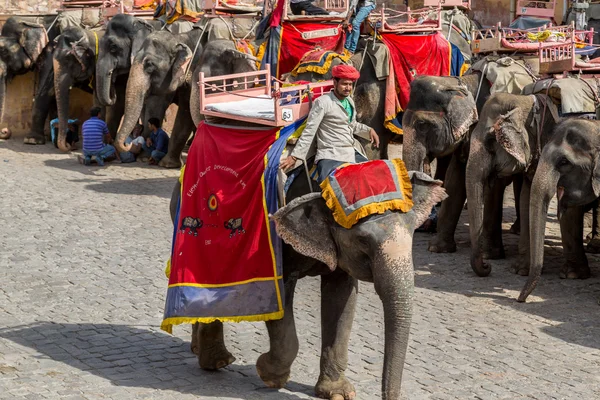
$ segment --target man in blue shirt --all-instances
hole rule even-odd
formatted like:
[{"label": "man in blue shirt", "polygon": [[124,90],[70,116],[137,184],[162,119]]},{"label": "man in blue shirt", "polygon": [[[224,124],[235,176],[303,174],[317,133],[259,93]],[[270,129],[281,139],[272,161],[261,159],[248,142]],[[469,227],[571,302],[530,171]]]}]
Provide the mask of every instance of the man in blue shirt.
[{"label": "man in blue shirt", "polygon": [[80,158],[80,162],[86,165],[91,165],[91,157],[95,157],[96,161],[99,166],[103,166],[106,158],[116,155],[116,149],[110,144],[105,144],[113,141],[109,133],[108,128],[105,122],[99,118],[101,110],[99,107],[93,107],[90,111],[91,118],[84,122],[82,126],[83,146],[83,158]]},{"label": "man in blue shirt", "polygon": [[169,137],[164,130],[161,129],[161,121],[157,118],[150,118],[148,121],[148,128],[152,131],[150,135],[146,140],[146,144],[143,146],[145,151],[150,153],[149,165],[157,165],[163,157],[168,153],[168,147]]}]

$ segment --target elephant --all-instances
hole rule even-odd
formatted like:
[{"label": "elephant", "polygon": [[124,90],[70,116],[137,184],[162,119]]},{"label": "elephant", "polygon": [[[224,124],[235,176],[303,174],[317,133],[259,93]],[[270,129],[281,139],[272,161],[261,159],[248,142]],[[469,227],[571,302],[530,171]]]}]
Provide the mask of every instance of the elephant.
[{"label": "elephant", "polygon": [[[136,55],[131,68],[127,86],[125,116],[116,140],[118,151],[127,151],[124,141],[134,126],[143,107],[148,118],[153,116],[162,120],[168,106],[173,102],[179,106],[169,144],[168,152],[158,165],[168,168],[181,168],[181,153],[190,135],[196,126],[190,110],[199,110],[199,96],[192,95],[192,88],[198,86],[192,83],[192,76],[201,70],[208,76],[252,71],[256,70],[255,58],[236,50],[234,42],[225,39],[210,41],[204,50],[200,43],[202,30],[194,29],[184,34],[174,35],[165,31],[156,32],[149,35]],[[192,75],[190,71],[195,71]]]},{"label": "elephant", "polygon": [[186,232],[184,231],[189,228],[189,230],[188,234],[195,236],[199,235],[198,234],[196,230],[202,228],[203,224],[203,222],[201,219],[197,218],[189,217],[190,216],[182,218],[182,220],[181,225],[179,229],[181,233],[182,233]]},{"label": "elephant", "polygon": [[[55,40],[55,48],[53,52],[54,90],[56,98],[59,122],[59,130],[57,144],[61,151],[69,151],[70,149],[66,142],[66,135],[69,105],[69,92],[71,87],[75,86],[87,92],[94,93],[95,83],[94,79],[97,54],[99,43],[104,34],[104,30],[93,31],[85,30],[79,27],[68,27]],[[122,100],[120,105],[117,101],[106,114],[109,131],[115,132],[120,122],[121,114],[113,111],[123,109]],[[94,103],[99,103],[95,98]]]},{"label": "elephant", "polygon": [[226,221],[224,223],[224,228],[230,230],[230,238],[234,237],[237,233],[243,234],[247,232],[243,229],[243,223],[242,218],[233,218]]},{"label": "elephant", "polygon": [[[160,21],[147,21],[125,14],[116,14],[107,24],[105,33],[100,40],[98,57],[96,63],[95,82],[96,96],[100,106],[111,106],[111,111],[113,115],[107,123],[111,136],[115,137],[124,112],[125,90],[133,58],[140,49],[145,39],[148,35],[161,27]],[[115,126],[111,121],[117,121]]]},{"label": "elephant", "polygon": [[558,201],[558,216],[566,261],[560,273],[561,278],[585,279],[590,277],[590,271],[583,245],[583,215],[600,196],[600,122],[574,118],[559,122],[551,139],[544,148],[539,159],[537,169],[531,184],[529,208],[530,250],[530,270],[528,279],[518,298],[518,302],[524,302],[534,289],[539,281],[543,266],[545,227],[549,204],[556,193]]},{"label": "elephant", "polygon": [[[385,323],[385,350],[382,385],[383,399],[396,400],[400,398],[401,383],[410,327],[414,288],[414,274],[412,260],[412,238],[414,230],[427,218],[432,206],[447,197],[441,183],[420,172],[409,172],[412,185],[413,209],[406,213],[388,211],[383,214],[366,217],[348,230],[336,224],[320,193],[309,193],[308,183],[301,179],[294,180],[287,195],[290,202],[272,216],[278,233],[283,240],[283,274],[285,290],[285,306],[283,319],[266,322],[270,340],[270,350],[259,357],[256,366],[259,376],[269,387],[282,388],[290,377],[291,366],[298,352],[299,345],[294,322],[293,309],[294,290],[298,278],[321,275],[322,333],[321,371],[315,390],[317,397],[329,399],[353,399],[356,391],[345,375],[348,345],[358,292],[358,280],[372,282],[383,303]],[[209,324],[195,324],[192,335],[192,349],[197,355],[201,368],[211,370],[222,368],[236,361],[225,345],[222,322],[216,321]],[[176,184],[171,201],[171,216],[173,221],[181,183]]]},{"label": "elephant", "polygon": [[44,26],[14,17],[10,17],[3,26],[0,37],[0,122],[4,115],[7,85],[15,76],[24,74],[37,68],[39,79],[39,83],[34,98],[32,123],[31,132],[24,138],[24,143],[39,144],[45,143],[44,126],[49,111],[52,105],[49,96],[53,96],[53,85],[46,85],[47,78],[52,76],[52,42],[58,34],[58,27],[54,26],[47,30]]},{"label": "elephant", "polygon": [[[403,139],[403,159],[409,170],[421,170],[425,159],[437,159],[436,178],[444,181],[444,185],[450,197],[443,203],[439,212],[436,237],[429,242],[429,251],[439,253],[456,252],[456,244],[454,234],[466,199],[465,176],[466,165],[469,152],[469,135],[478,119],[479,114],[490,95],[490,84],[478,70],[460,77],[418,76],[411,84],[411,94],[402,122],[404,132]],[[502,213],[502,200],[505,187],[510,184],[511,178],[502,178],[485,199],[486,209],[491,211],[484,215],[484,256],[491,259],[504,258],[501,223]],[[517,179],[515,183],[515,199],[520,191],[520,183]],[[517,212],[517,220],[513,226],[519,226],[519,212]]]},{"label": "elephant", "polygon": [[484,207],[484,196],[487,191],[492,192],[494,186],[499,185],[504,188],[500,180],[516,175],[522,175],[522,187],[520,195],[520,218],[519,259],[514,270],[521,275],[527,275],[529,271],[529,205],[531,180],[535,172],[540,151],[552,136],[553,130],[558,120],[558,111],[551,98],[543,94],[535,95],[517,95],[506,93],[495,93],[487,101],[481,113],[481,117],[471,135],[469,155],[466,168],[466,184],[471,244],[471,267],[478,276],[487,276],[491,271],[491,267],[483,261],[482,242],[483,217],[487,211]]}]

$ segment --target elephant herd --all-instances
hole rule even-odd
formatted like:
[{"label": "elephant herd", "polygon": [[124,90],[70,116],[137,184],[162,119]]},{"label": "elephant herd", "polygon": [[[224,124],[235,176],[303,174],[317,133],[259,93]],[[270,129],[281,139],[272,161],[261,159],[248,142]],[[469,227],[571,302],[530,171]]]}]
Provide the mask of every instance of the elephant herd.
[{"label": "elephant herd", "polygon": [[0,121],[4,110],[7,82],[14,77],[36,68],[38,73],[38,83],[34,99],[31,133],[24,139],[27,144],[45,144],[44,129],[45,122],[55,102],[59,120],[58,147],[63,151],[71,150],[66,140],[69,106],[69,92],[73,86],[94,94],[94,103],[104,108],[107,125],[116,142],[118,151],[129,150],[125,141],[140,118],[145,121],[152,117],[163,119],[168,107],[174,103],[178,106],[168,152],[159,165],[170,168],[181,167],[181,153],[187,141],[202,117],[199,112],[197,86],[192,83],[202,71],[208,76],[246,72],[256,70],[255,58],[237,50],[229,35],[221,35],[218,29],[208,30],[196,27],[184,33],[175,34],[163,28],[159,21],[147,21],[124,14],[118,14],[110,20],[105,29],[87,30],[73,25],[60,31],[56,25],[46,27],[12,17],[3,25],[0,44]]},{"label": "elephant herd", "polygon": [[[439,215],[437,236],[430,242],[429,251],[441,253],[457,251],[454,236],[460,214],[467,199],[471,245],[471,267],[478,276],[488,276],[492,267],[483,259],[505,258],[501,231],[503,195],[507,184],[514,183],[517,221],[510,231],[520,234],[518,257],[514,266],[515,273],[530,276],[518,298],[521,303],[531,294],[540,278],[543,262],[545,224],[550,200],[557,192],[560,227],[566,261],[560,273],[561,278],[584,279],[591,275],[584,250],[583,231],[584,212],[594,207],[600,193],[599,139],[600,121],[577,118],[561,118],[556,106],[547,94],[527,95],[508,93],[490,93],[490,82],[478,71],[472,71],[461,78],[420,76],[411,83],[411,92],[420,94],[411,98],[403,118],[404,137],[403,158],[409,170],[420,170],[425,160],[438,159],[437,177],[442,179],[450,197],[442,203]],[[592,245],[598,240],[593,236]]]}]

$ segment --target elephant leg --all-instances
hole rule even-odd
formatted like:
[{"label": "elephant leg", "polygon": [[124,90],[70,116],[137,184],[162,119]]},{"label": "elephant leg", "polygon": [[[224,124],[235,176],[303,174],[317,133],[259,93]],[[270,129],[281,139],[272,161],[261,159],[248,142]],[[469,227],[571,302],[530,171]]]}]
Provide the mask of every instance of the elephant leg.
[{"label": "elephant leg", "polygon": [[583,243],[583,227],[584,207],[581,206],[577,207],[569,207],[561,217],[560,221],[561,235],[565,259],[565,263],[560,273],[560,278],[575,279],[586,279],[590,277],[590,271],[587,258],[585,254]]},{"label": "elephant leg", "polygon": [[504,259],[505,255],[502,237],[502,223],[503,197],[505,189],[504,182],[500,179],[496,179],[493,183],[491,187],[487,187],[484,193],[484,211],[482,232],[483,242],[482,244],[483,258],[488,259]]},{"label": "elephant leg", "polygon": [[199,323],[193,324],[191,347],[192,352],[197,355],[199,364],[202,369],[209,370],[216,370],[227,366],[233,363],[236,359],[226,348],[224,340],[223,325],[222,321],[215,321],[209,324]]},{"label": "elephant leg", "polygon": [[116,100],[114,104],[110,106],[106,107],[106,122],[110,133],[114,140],[115,139],[122,118],[124,114],[125,108],[125,87],[116,87]]},{"label": "elephant leg", "polygon": [[268,352],[261,355],[256,362],[256,367],[258,375],[269,388],[283,388],[289,379],[291,370],[291,366],[297,355],[299,347],[293,312],[293,300],[297,277],[292,276],[286,279],[285,286],[285,302],[284,317],[279,320],[266,321],[270,342],[270,348]]},{"label": "elephant leg", "polygon": [[24,139],[24,144],[45,144],[46,141],[44,133],[45,124],[51,108],[56,108],[56,103],[54,85],[54,77],[52,56],[51,47],[47,47],[44,52],[38,74],[39,78],[37,90],[34,96],[32,114],[31,131]]},{"label": "elephant leg", "polygon": [[510,228],[509,232],[518,235],[520,232],[521,223],[520,222],[521,211],[520,206],[520,200],[519,198],[522,192],[522,188],[523,182],[525,178],[521,174],[514,176],[513,183],[513,188],[514,198],[516,207],[516,220]]},{"label": "elephant leg", "polygon": [[519,208],[520,210],[520,233],[518,249],[518,253],[519,253],[517,262],[513,265],[513,269],[516,274],[523,276],[529,275],[530,265],[530,233],[529,226],[530,222],[529,215],[529,210],[531,183],[528,178],[523,178],[521,182],[521,188]]},{"label": "elephant leg", "polygon": [[314,391],[319,398],[332,399],[336,395],[341,399],[352,399],[355,395],[355,389],[345,376],[348,360],[348,345],[356,306],[358,287],[358,281],[339,268],[332,273],[321,277],[321,313],[322,347],[320,366],[320,375]]},{"label": "elephant leg", "polygon": [[170,139],[169,141],[168,152],[163,159],[159,162],[159,166],[167,168],[180,168],[182,165],[181,155],[187,141],[194,127],[194,123],[189,110],[189,100],[187,105],[183,104],[179,106]]},{"label": "elephant leg", "polygon": [[586,240],[587,244],[586,248],[586,252],[596,254],[600,253],[600,234],[599,236],[600,228],[600,221],[598,217],[598,209],[600,206],[600,202],[596,201],[592,207],[592,229],[591,233],[587,236]]},{"label": "elephant leg", "polygon": [[451,155],[449,156],[436,158],[436,167],[434,179],[444,181],[452,156]]},{"label": "elephant leg", "polygon": [[437,232],[436,236],[429,244],[429,251],[437,253],[447,253],[456,252],[456,244],[454,239],[454,235],[466,198],[465,175],[466,165],[460,162],[457,156],[453,155],[447,170],[444,182],[444,187],[450,196],[443,201],[438,215]]}]

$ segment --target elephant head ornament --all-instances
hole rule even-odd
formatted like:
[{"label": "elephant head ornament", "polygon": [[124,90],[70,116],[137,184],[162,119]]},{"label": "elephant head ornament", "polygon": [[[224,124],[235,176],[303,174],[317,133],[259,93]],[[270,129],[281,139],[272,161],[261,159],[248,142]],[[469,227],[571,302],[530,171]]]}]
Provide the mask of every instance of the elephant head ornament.
[{"label": "elephant head ornament", "polygon": [[372,282],[383,304],[385,320],[385,349],[383,379],[383,398],[392,399],[399,398],[402,374],[408,339],[411,317],[414,277],[412,254],[412,240],[414,229],[421,225],[429,215],[432,205],[447,197],[441,181],[434,180],[422,172],[410,172],[413,191],[413,209],[407,213],[391,212],[367,217],[349,229],[343,228],[335,222],[320,193],[313,193],[297,198],[272,216],[276,224],[278,235],[299,253],[322,262],[332,270],[340,268],[356,279]]}]

